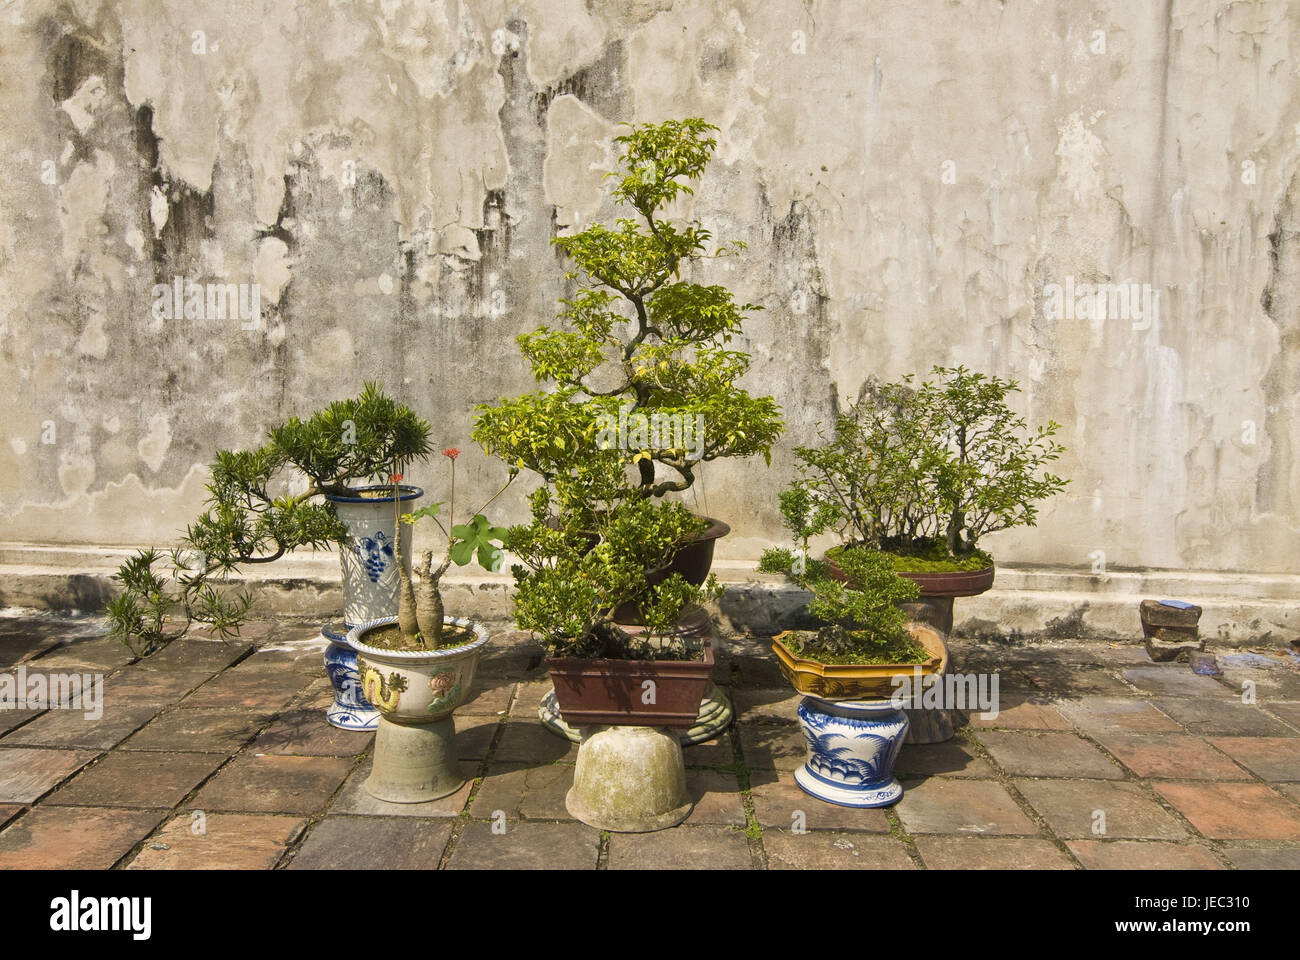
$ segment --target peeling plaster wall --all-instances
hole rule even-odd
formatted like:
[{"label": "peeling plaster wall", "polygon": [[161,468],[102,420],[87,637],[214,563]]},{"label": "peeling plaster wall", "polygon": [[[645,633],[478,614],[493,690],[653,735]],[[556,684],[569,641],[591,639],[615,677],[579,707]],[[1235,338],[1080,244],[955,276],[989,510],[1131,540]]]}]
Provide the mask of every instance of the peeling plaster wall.
[{"label": "peeling plaster wall", "polygon": [[[1021,380],[1024,413],[1061,422],[1071,492],[1044,507],[1037,530],[995,535],[988,545],[1007,561],[1088,566],[1099,550],[1111,566],[1300,573],[1300,238],[1297,69],[1300,17],[1288,2],[1069,3],[924,2],[472,2],[189,0],[179,3],[14,0],[0,8],[0,370],[9,400],[0,413],[0,540],[69,544],[168,542],[202,503],[203,468],[215,447],[258,443],[267,425],[345,395],[374,377],[436,424],[436,442],[466,446],[473,404],[532,386],[511,338],[548,319],[565,287],[552,236],[614,214],[603,185],[617,123],[699,114],[722,127],[716,161],[689,207],[718,237],[747,240],[748,255],[698,275],[763,306],[740,343],[756,357],[747,386],[780,399],[791,430],[772,461],[709,465],[691,502],[734,525],[722,554],[748,558],[782,535],[774,497],[791,472],[791,454],[869,374],[887,378],[954,362]],[[1145,329],[1128,319],[1049,319],[1043,301],[1064,280],[1148,284],[1159,293],[1159,316]],[[260,286],[261,321],[155,318],[151,289],[174,278]],[[461,461],[481,489],[500,479],[500,466],[481,457]]]}]

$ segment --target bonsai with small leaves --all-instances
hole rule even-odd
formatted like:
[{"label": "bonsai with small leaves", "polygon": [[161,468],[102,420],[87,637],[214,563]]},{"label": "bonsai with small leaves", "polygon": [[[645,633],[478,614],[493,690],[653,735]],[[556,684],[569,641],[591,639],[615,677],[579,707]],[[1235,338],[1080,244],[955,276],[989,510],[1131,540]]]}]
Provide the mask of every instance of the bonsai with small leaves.
[{"label": "bonsai with small leaves", "polygon": [[[726,287],[699,283],[682,276],[700,261],[739,252],[745,245],[737,241],[710,248],[711,235],[698,220],[679,226],[664,218],[664,208],[701,178],[715,148],[714,127],[698,118],[635,126],[614,141],[622,148],[613,196],[635,214],[609,225],[596,224],[552,242],[572,259],[576,269],[566,276],[578,285],[572,297],[563,300],[556,327],[544,326],[517,339],[536,379],[550,388],[480,407],[473,438],[507,462],[536,472],[548,483],[562,482],[556,496],[577,496],[569,506],[586,505],[579,523],[590,528],[593,514],[628,499],[659,497],[691,488],[704,461],[761,454],[770,461],[770,448],[784,428],[779,409],[772,397],[752,397],[736,384],[749,368],[749,356],[727,346],[755,305],[737,303]],[[615,425],[634,425],[616,433]]]},{"label": "bonsai with small leaves", "polygon": [[1063,490],[1068,481],[1044,469],[1065,450],[1053,439],[1060,428],[1053,420],[1032,430],[1007,404],[1006,397],[1020,388],[1016,382],[956,368],[934,367],[933,377],[914,387],[910,375],[895,383],[867,383],[856,402],[836,419],[831,437],[819,446],[796,447],[799,475],[780,499],[784,521],[801,539],[832,531],[844,545],[865,545],[894,555],[895,569],[917,572],[980,569],[994,562],[978,545],[980,537],[1002,530],[1037,523],[1037,503]]},{"label": "bonsai with small leaves", "polygon": [[[165,554],[154,548],[138,551],[115,575],[124,590],[107,604],[110,633],[141,655],[185,633],[193,622],[208,624],[223,639],[236,634],[254,602],[250,593],[226,590],[222,582],[245,565],[271,563],[297,548],[319,549],[344,540],[346,533],[326,495],[348,495],[352,486],[381,478],[429,455],[428,423],[384,394],[378,384],[368,382],[358,397],[335,402],[305,420],[294,417],[271,429],[266,443],[253,450],[219,450],[211,467],[206,508],[169,552],[173,570],[171,578],[155,569]],[[171,627],[174,612],[184,621]]]},{"label": "bonsai with small leaves", "polygon": [[446,628],[444,618],[445,608],[440,588],[442,578],[453,563],[463,567],[475,559],[484,569],[495,571],[501,568],[504,555],[500,544],[509,532],[506,528],[491,526],[483,513],[512,483],[518,471],[512,469],[505,484],[474,513],[468,524],[455,524],[455,467],[460,451],[453,446],[441,452],[450,462],[450,489],[446,527],[437,516],[443,504],[436,502],[409,513],[402,514],[397,501],[402,474],[395,472],[389,477],[394,489],[393,499],[396,522],[412,524],[427,516],[441,530],[447,547],[436,567],[432,550],[424,550],[413,576],[401,558],[401,536],[394,537],[394,547],[400,579],[398,598],[397,637],[384,641],[382,645],[395,649],[435,650],[443,648]]},{"label": "bonsai with small leaves", "polygon": [[[687,659],[691,654],[674,631],[687,607],[718,597],[722,590],[714,576],[698,587],[676,573],[666,574],[666,568],[682,539],[700,531],[700,520],[680,504],[638,497],[615,504],[592,520],[595,529],[581,530],[572,518],[550,512],[558,503],[544,486],[530,496],[534,522],[511,528],[504,545],[523,562],[511,567],[516,581],[515,614],[517,625],[539,637],[550,656],[623,659]],[[630,603],[637,606],[642,627],[634,636],[615,621],[616,610]]]}]

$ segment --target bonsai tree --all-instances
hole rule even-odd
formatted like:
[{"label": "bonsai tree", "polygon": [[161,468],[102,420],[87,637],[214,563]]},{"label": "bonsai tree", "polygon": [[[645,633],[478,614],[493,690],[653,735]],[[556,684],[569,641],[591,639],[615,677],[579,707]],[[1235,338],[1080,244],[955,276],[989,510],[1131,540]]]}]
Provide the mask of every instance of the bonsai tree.
[{"label": "bonsai tree", "polygon": [[749,368],[749,356],[727,346],[755,304],[738,304],[725,287],[681,279],[698,261],[733,254],[745,247],[737,241],[710,248],[711,235],[697,220],[679,226],[664,218],[664,208],[701,178],[715,148],[714,127],[698,118],[635,126],[614,141],[622,146],[613,197],[633,214],[609,227],[599,223],[552,241],[576,266],[567,276],[577,289],[562,305],[555,328],[545,325],[517,339],[538,383],[550,388],[480,406],[473,437],[488,451],[553,483],[558,500],[586,507],[574,518],[590,529],[594,513],[633,498],[651,498],[691,488],[701,462],[760,454],[770,463],[770,448],[784,429],[778,406],[771,397],[753,397],[735,384]]},{"label": "bonsai tree", "polygon": [[[429,455],[429,424],[385,395],[376,383],[367,383],[359,397],[334,402],[304,421],[294,417],[271,429],[266,443],[253,450],[219,450],[211,467],[206,507],[170,552],[174,580],[154,568],[165,555],[154,547],[136,552],[114,576],[125,589],[107,604],[110,633],[140,655],[185,633],[193,622],[207,623],[224,639],[236,634],[253,603],[251,593],[223,590],[219,583],[244,565],[270,563],[297,548],[320,549],[347,536],[326,494],[346,495],[353,484],[379,479]],[[168,630],[169,614],[178,608],[185,620],[178,630]],[[303,478],[287,493],[276,495],[274,489],[292,482],[295,471]]]},{"label": "bonsai tree", "polygon": [[796,447],[799,475],[780,499],[785,524],[802,540],[830,530],[846,545],[864,545],[893,554],[897,570],[975,569],[992,564],[992,557],[978,548],[978,540],[988,533],[1037,522],[1037,502],[1063,490],[1068,481],[1043,469],[1065,450],[1053,439],[1060,426],[1052,421],[1033,430],[1006,403],[1007,394],[1020,390],[1016,382],[957,368],[933,367],[933,377],[914,388],[910,375],[895,383],[866,383],[856,403],[836,418],[831,437],[820,446]]},{"label": "bonsai tree", "polygon": [[918,598],[918,584],[895,573],[892,560],[881,552],[862,547],[850,547],[836,557],[841,572],[837,578],[827,562],[807,559],[806,542],[802,551],[774,547],[764,552],[758,568],[763,572],[780,573],[812,595],[806,607],[811,615],[824,623],[815,631],[797,631],[787,639],[793,653],[822,663],[861,664],[918,663],[931,656],[907,631],[907,613],[897,604]]},{"label": "bonsai tree", "polygon": [[387,642],[386,646],[404,649],[437,650],[445,644],[444,604],[440,589],[441,580],[453,562],[462,567],[475,558],[484,569],[499,570],[505,557],[500,545],[509,532],[506,528],[491,526],[483,513],[513,482],[518,470],[512,469],[506,482],[473,516],[468,524],[455,524],[455,467],[460,451],[453,446],[441,451],[451,464],[448,522],[445,528],[438,516],[442,503],[436,502],[402,515],[398,502],[398,487],[403,475],[395,471],[390,477],[394,492],[393,499],[396,523],[413,524],[425,517],[431,518],[441,531],[447,545],[437,566],[433,565],[433,550],[424,550],[413,578],[402,559],[400,536],[393,540],[400,580],[398,597],[397,638]]},{"label": "bonsai tree", "polygon": [[[594,517],[595,530],[580,532],[562,509],[558,521],[551,515],[552,494],[543,486],[530,496],[534,522],[509,529],[504,545],[523,562],[511,567],[516,583],[515,617],[519,628],[530,631],[542,641],[550,656],[625,659],[682,659],[688,654],[672,633],[686,607],[716,597],[722,590],[712,574],[703,586],[692,585],[678,574],[661,575],[682,538],[697,528],[698,519],[678,503],[639,498],[622,501]],[[615,611],[627,604],[637,605],[645,631],[633,637],[615,622]]]}]

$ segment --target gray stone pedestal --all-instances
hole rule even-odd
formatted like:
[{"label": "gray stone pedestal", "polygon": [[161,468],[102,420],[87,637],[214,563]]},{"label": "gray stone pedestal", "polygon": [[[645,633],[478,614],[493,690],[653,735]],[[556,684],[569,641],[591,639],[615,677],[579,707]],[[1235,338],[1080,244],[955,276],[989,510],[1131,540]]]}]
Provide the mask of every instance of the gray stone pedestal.
[{"label": "gray stone pedestal", "polygon": [[595,828],[617,832],[651,832],[676,825],[688,816],[693,806],[687,796],[682,752],[677,737],[663,728],[635,726],[595,726],[582,728],[582,739],[576,763],[573,786],[566,795],[566,809],[577,819]]}]

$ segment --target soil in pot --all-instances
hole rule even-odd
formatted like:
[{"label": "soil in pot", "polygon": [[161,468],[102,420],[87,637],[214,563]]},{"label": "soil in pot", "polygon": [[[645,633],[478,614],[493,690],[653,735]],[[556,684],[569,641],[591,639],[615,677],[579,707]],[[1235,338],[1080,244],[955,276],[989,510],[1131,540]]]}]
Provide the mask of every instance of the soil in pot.
[{"label": "soil in pot", "polygon": [[[396,625],[371,630],[365,634],[365,643],[369,646],[385,650],[402,651],[436,652],[432,648],[426,647],[415,637],[404,636]],[[472,642],[475,638],[474,632],[467,628],[449,625],[444,628],[438,651],[456,648]]]}]

